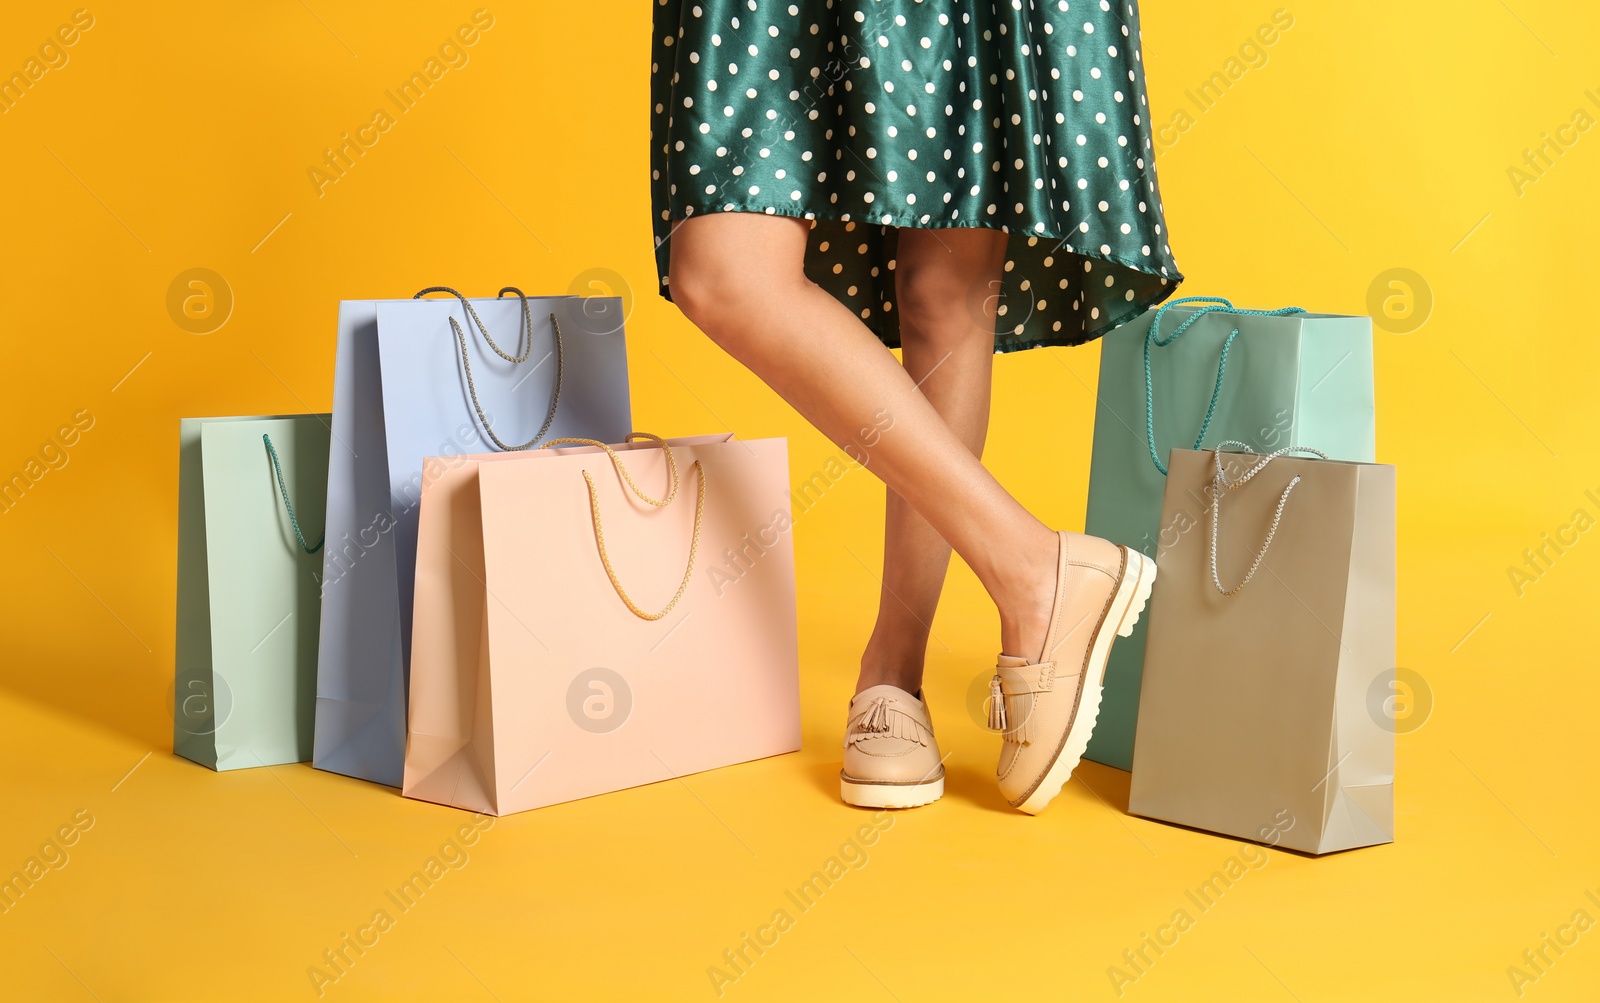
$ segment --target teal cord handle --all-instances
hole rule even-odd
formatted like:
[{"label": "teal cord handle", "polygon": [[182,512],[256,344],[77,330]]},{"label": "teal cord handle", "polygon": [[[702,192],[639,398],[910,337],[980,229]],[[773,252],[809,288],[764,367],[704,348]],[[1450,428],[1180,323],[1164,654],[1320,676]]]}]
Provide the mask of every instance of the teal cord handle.
[{"label": "teal cord handle", "polygon": [[279,460],[269,435],[263,434],[263,440],[274,469],[281,496],[299,545],[306,554],[314,554],[324,546],[326,532],[317,542],[315,546],[309,546],[304,537],[287,490]]},{"label": "teal cord handle", "polygon": [[[1223,313],[1234,316],[1281,316],[1307,312],[1302,308],[1293,306],[1267,311],[1236,308],[1228,300],[1218,297],[1194,296],[1173,299],[1161,306],[1152,320],[1144,343],[1143,358],[1148,452],[1157,470],[1164,476],[1169,472],[1156,450],[1155,439],[1154,400],[1151,361],[1151,347],[1166,347],[1174,342],[1202,317],[1211,313]],[[1207,411],[1192,448],[1199,449],[1209,429],[1220,397],[1230,349],[1240,332],[1236,326],[1225,340],[1221,351],[1215,383]],[[1211,304],[1197,310],[1180,324],[1164,340],[1159,333],[1161,322],[1170,308],[1191,303]]]}]

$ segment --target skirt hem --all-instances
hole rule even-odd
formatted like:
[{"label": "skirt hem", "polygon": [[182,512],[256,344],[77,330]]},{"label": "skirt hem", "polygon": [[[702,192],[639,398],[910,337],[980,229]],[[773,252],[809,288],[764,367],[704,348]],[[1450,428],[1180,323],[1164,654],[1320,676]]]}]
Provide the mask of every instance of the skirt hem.
[{"label": "skirt hem", "polygon": [[[1165,275],[1147,266],[1111,254],[1074,249],[1064,253],[1118,266],[1162,282],[1150,294],[1136,297],[1127,304],[1130,309],[1108,316],[1104,324],[1072,337],[1064,336],[1023,339],[996,331],[994,353],[1003,354],[1040,347],[1073,347],[1093,341],[1172,296],[1185,277],[1180,272]],[[719,212],[738,212],[787,217],[810,221],[819,220],[842,224],[854,223],[862,227],[885,226],[901,229],[986,229],[1025,239],[1059,240],[1064,250],[1068,237],[1048,230],[1021,230],[984,221],[931,220],[927,222],[889,223],[858,219],[844,219],[837,213],[759,203],[735,205],[722,202],[712,206],[690,203],[673,208],[693,210],[689,213],[675,212],[669,219],[673,223],[698,215],[709,215]],[[864,322],[888,348],[901,348],[898,321],[886,312],[875,312],[871,320]],[[661,275],[657,284],[662,297],[671,303],[670,286],[665,275]],[[884,319],[893,319],[893,331],[884,329]]]}]

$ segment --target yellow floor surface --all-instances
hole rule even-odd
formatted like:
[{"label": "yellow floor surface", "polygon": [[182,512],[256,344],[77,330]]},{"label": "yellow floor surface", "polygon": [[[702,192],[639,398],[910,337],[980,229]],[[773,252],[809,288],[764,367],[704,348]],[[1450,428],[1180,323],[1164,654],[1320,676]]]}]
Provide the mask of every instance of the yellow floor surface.
[{"label": "yellow floor surface", "polygon": [[[1431,684],[1432,717],[1398,741],[1396,843],[1314,859],[1126,816],[1127,774],[1088,763],[1045,815],[1029,819],[1006,808],[990,780],[997,743],[965,710],[996,628],[971,577],[958,574],[936,628],[928,692],[950,760],[947,796],[928,808],[893,814],[864,839],[858,829],[874,817],[837,801],[838,742],[851,665],[877,583],[855,558],[875,559],[868,538],[827,540],[823,526],[802,534],[805,746],[803,752],[491,821],[301,765],[216,774],[172,756],[166,746],[23,699],[4,698],[4,869],[19,867],[64,825],[80,828],[41,880],[0,917],[0,966],[12,1000],[237,1000],[988,999],[1003,985],[1031,1000],[1515,1000],[1514,965],[1527,999],[1594,1000],[1600,981],[1600,930],[1577,931],[1574,915],[1600,916],[1600,845],[1594,835],[1598,755],[1593,741],[1594,654],[1588,626],[1600,573],[1585,557],[1537,603],[1499,602],[1471,636],[1470,600],[1445,583],[1466,578],[1470,551],[1411,553],[1402,567],[1403,664],[1421,666]],[[836,856],[848,867],[824,894],[792,897]],[[1233,858],[1246,867],[1223,895],[1191,897]],[[1182,909],[1194,924],[1158,953],[1146,943]],[[435,857],[446,871],[420,896],[405,890]],[[793,923],[777,934],[765,930],[782,910]],[[1545,938],[1577,939],[1556,954]],[[1523,954],[1545,952],[1538,969]]]}]

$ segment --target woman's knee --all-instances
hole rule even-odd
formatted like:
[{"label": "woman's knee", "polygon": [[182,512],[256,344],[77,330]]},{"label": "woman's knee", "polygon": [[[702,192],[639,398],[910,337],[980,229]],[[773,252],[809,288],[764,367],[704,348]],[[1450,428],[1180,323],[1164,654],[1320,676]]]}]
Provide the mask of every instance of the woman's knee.
[{"label": "woman's knee", "polygon": [[761,318],[778,308],[777,301],[804,277],[798,262],[791,270],[780,261],[770,260],[736,240],[726,241],[695,234],[695,239],[682,240],[672,250],[668,280],[671,299],[698,328],[723,347],[762,329]]},{"label": "woman's knee", "polygon": [[992,339],[994,327],[994,298],[998,295],[999,283],[991,282],[988,275],[956,274],[946,269],[911,266],[896,269],[895,298],[905,339],[950,349],[972,342]]},{"label": "woman's knee", "polygon": [[674,249],[669,269],[668,286],[672,302],[698,327],[709,334],[722,327],[724,317],[740,297],[740,278],[733,263],[717,253],[691,252],[686,248],[681,251]]}]

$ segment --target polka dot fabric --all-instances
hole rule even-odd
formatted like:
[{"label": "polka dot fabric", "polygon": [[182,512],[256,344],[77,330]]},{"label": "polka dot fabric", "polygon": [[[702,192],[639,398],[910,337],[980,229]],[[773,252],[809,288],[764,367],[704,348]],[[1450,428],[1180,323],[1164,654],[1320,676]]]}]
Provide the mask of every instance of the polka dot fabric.
[{"label": "polka dot fabric", "polygon": [[858,315],[889,348],[900,344],[893,277],[899,228],[990,227],[1010,234],[994,344],[998,352],[1087,342],[1168,297],[1182,279],[1171,253],[1156,182],[1135,2],[1083,0],[656,0],[652,74],[652,190],[660,291],[667,297],[672,228],[685,218],[712,212],[757,212],[812,220],[805,265],[807,274]]}]

